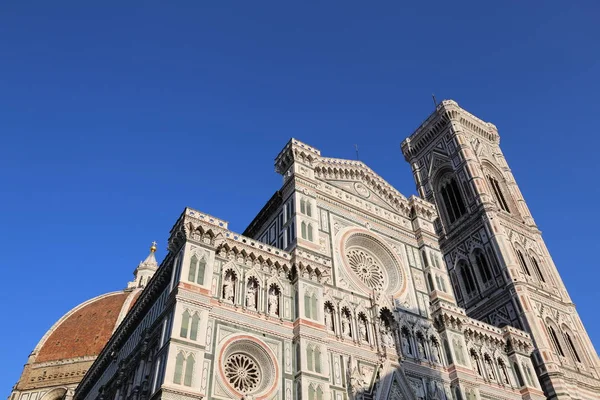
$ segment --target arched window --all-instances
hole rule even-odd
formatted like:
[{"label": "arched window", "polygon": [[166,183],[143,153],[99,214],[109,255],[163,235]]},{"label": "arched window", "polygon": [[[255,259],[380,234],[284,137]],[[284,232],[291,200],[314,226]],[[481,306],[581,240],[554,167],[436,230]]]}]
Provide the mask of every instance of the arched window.
[{"label": "arched window", "polygon": [[424,249],[423,251],[422,249],[421,253],[423,261],[425,268],[427,268],[429,267],[429,263],[427,255]]},{"label": "arched window", "polygon": [[475,261],[477,265],[481,276],[484,283],[486,283],[492,279],[492,273],[490,267],[488,263],[485,255],[480,249],[476,249],[474,252]]},{"label": "arched window", "polygon": [[464,214],[465,214],[466,210],[462,196],[460,190],[456,181],[454,178],[451,178],[441,186],[440,191],[447,215],[450,223],[454,222]]},{"label": "arched window", "polygon": [[307,369],[311,371],[315,370],[314,369],[314,364],[313,366],[314,358],[314,350],[312,345],[308,345],[306,350],[307,364]]},{"label": "arched window", "polygon": [[313,229],[312,224],[309,223],[307,226],[307,240],[312,242],[313,240]]},{"label": "arched window", "polygon": [[198,313],[194,313],[194,314],[191,319],[190,339],[193,340],[197,340],[197,336],[200,319]]},{"label": "arched window", "polygon": [[301,199],[300,202],[300,211],[302,214],[306,214],[306,201],[303,199]]},{"label": "arched window", "polygon": [[462,293],[455,273],[453,270],[450,274],[450,276],[454,293],[458,301],[462,301]]},{"label": "arched window", "polygon": [[196,272],[198,261],[197,255],[193,255],[191,258],[190,263],[188,277],[188,281],[192,282],[196,282]]},{"label": "arched window", "polygon": [[470,295],[477,291],[475,280],[471,269],[465,261],[461,261],[459,265],[459,269],[466,291],[468,295]]},{"label": "arched window", "polygon": [[306,201],[306,215],[310,217],[312,216],[312,207],[310,201]]},{"label": "arched window", "polygon": [[323,400],[323,391],[320,385],[319,385],[317,389],[316,396],[316,400]]},{"label": "arched window", "polygon": [[318,319],[318,311],[317,313],[318,301],[317,296],[314,292],[313,295],[311,297],[311,311],[312,319]]},{"label": "arched window", "polygon": [[186,362],[184,380],[183,384],[186,386],[191,386],[194,367],[194,359],[192,355],[190,353],[187,358]]},{"label": "arched window", "polygon": [[199,262],[198,270],[197,283],[201,285],[205,284],[204,283],[205,272],[206,266],[206,259],[204,258],[202,258]]},{"label": "arched window", "polygon": [[302,220],[301,227],[301,235],[302,239],[307,239],[307,224],[303,221]]},{"label": "arched window", "polygon": [[539,280],[545,283],[546,282],[541,270],[541,269],[535,257],[530,255],[530,258],[531,262],[534,267],[534,271],[535,271],[537,275]]},{"label": "arched window", "polygon": [[182,321],[180,331],[180,337],[187,338],[189,328],[190,318],[190,314],[187,310],[183,313],[182,317]]},{"label": "arched window", "polygon": [[529,270],[526,262],[524,257],[522,253],[519,249],[515,249],[519,262],[523,272],[527,274],[529,276],[531,276],[531,274]]},{"label": "arched window", "polygon": [[183,370],[184,366],[185,358],[184,354],[181,352],[177,355],[176,360],[175,369],[174,373],[173,382],[176,384],[181,384],[182,379],[183,375]]},{"label": "arched window", "polygon": [[496,198],[498,205],[505,211],[509,213],[510,213],[510,208],[509,210],[508,204],[505,198],[497,179],[489,175],[488,176],[488,180]]},{"label": "arched window", "polygon": [[314,363],[315,369],[314,369],[316,373],[321,373],[321,351],[319,346],[315,346],[314,353]]},{"label": "arched window", "polygon": [[435,290],[435,287],[433,282],[432,277],[430,273],[428,273],[427,276],[427,280],[428,288],[430,292]]},{"label": "arched window", "polygon": [[313,385],[311,385],[309,386],[308,395],[308,400],[316,400],[316,391]]},{"label": "arched window", "polygon": [[581,363],[581,359],[578,354],[578,353],[571,337],[568,332],[564,332],[564,336],[567,344],[573,356],[575,357],[576,361]]},{"label": "arched window", "polygon": [[553,327],[549,325],[548,324],[547,329],[549,334],[555,348],[560,355],[564,357],[565,355],[562,348],[558,337]]}]

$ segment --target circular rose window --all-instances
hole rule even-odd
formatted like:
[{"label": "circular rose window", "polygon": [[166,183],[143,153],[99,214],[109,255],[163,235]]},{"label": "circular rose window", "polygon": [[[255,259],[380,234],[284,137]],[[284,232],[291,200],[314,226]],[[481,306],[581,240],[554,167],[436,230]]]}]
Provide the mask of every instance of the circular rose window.
[{"label": "circular rose window", "polygon": [[221,377],[234,396],[242,396],[251,395],[256,399],[268,398],[276,388],[277,377],[279,373],[276,359],[272,351],[258,339],[248,335],[236,335],[226,341],[221,350],[219,359],[222,360],[219,370]]},{"label": "circular rose window", "polygon": [[367,292],[377,291],[397,296],[405,290],[405,280],[401,261],[384,242],[370,231],[360,228],[349,228],[340,234],[338,241],[340,255],[346,274],[354,284]]}]

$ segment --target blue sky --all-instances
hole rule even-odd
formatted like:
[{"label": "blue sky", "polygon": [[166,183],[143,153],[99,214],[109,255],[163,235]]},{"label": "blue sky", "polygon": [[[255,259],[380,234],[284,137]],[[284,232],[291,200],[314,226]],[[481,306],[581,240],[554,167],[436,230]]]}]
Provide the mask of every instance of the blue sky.
[{"label": "blue sky", "polygon": [[95,295],[123,288],[153,239],[158,241],[161,260],[169,230],[186,205],[230,221],[231,229],[241,232],[281,182],[273,167],[273,159],[291,136],[318,148],[327,156],[354,159],[354,144],[359,144],[361,159],[408,197],[416,192],[414,182],[399,145],[432,111],[432,92],[438,99],[451,98],[479,117],[498,125],[502,148],[594,343],[600,345],[600,323],[596,318],[599,272],[597,261],[600,222],[597,150],[600,140],[597,127],[600,57],[599,5],[594,2],[409,2],[262,2],[202,2],[198,1],[119,3],[12,1],[0,6],[0,200],[0,231],[4,286],[0,298],[5,329],[0,330],[0,388],[7,396],[30,352],[48,328],[70,308]]}]

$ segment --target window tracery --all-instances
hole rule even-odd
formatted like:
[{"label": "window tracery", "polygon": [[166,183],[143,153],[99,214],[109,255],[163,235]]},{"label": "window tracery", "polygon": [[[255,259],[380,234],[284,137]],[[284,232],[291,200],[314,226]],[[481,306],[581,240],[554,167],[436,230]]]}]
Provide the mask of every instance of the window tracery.
[{"label": "window tracery", "polygon": [[459,187],[455,178],[447,176],[443,178],[440,187],[440,192],[448,220],[451,225],[453,223],[466,213],[466,207]]}]

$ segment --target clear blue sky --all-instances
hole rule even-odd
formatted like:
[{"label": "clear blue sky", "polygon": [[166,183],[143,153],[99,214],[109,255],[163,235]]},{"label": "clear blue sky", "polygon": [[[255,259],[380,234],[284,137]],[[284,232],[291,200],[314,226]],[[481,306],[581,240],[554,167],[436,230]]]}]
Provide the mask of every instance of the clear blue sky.
[{"label": "clear blue sky", "polygon": [[411,173],[400,152],[400,143],[432,110],[432,92],[440,99],[451,98],[474,114],[499,126],[503,150],[593,341],[600,345],[600,323],[597,318],[599,225],[600,221],[597,150],[600,143],[597,126],[600,58],[597,2],[433,2],[276,2],[147,2],[133,7],[129,2],[77,2],[11,1],[0,6],[0,229],[3,283],[0,299],[3,328],[0,332],[0,396],[8,395],[31,351],[48,328],[68,309],[95,295],[123,288],[153,239],[159,241],[159,259],[163,257],[168,232],[186,205],[230,221],[230,227],[240,233],[281,182],[273,167],[273,159],[291,136],[319,148],[325,156],[354,158],[354,143],[358,143],[362,159],[406,196],[416,193]]}]

